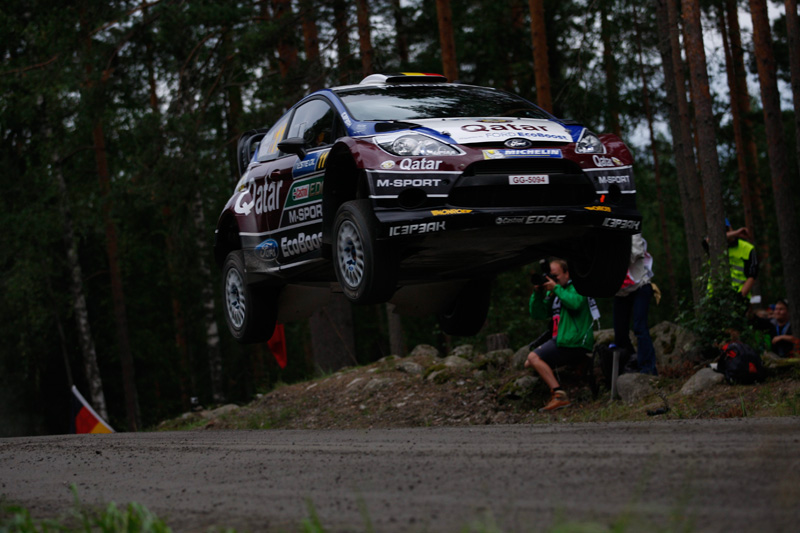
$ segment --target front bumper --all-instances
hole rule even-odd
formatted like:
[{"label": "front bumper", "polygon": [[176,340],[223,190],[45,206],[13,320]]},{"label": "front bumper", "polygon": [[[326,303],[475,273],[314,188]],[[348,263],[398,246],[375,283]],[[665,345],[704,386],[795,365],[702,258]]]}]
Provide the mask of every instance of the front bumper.
[{"label": "front bumper", "polygon": [[532,238],[540,234],[563,233],[559,230],[568,227],[581,233],[591,230],[617,233],[634,234],[641,232],[642,217],[635,209],[600,205],[589,205],[580,207],[569,207],[551,208],[547,207],[506,209],[498,208],[469,209],[444,207],[436,209],[422,209],[412,210],[376,208],[375,215],[379,222],[378,239],[402,239],[434,234],[494,228],[500,233],[506,228],[515,227],[515,234],[530,234]]}]

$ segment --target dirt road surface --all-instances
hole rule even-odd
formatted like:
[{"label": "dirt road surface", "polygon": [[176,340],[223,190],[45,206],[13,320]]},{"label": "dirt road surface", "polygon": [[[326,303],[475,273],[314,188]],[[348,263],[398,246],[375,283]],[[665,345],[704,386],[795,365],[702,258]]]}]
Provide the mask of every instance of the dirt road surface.
[{"label": "dirt road surface", "polygon": [[5,502],[25,504],[36,518],[55,518],[67,514],[73,504],[69,486],[74,484],[83,503],[93,505],[141,503],[167,521],[174,531],[206,531],[209,526],[234,527],[241,531],[296,531],[312,505],[326,531],[429,532],[457,531],[476,523],[485,531],[493,524],[505,532],[541,531],[563,522],[607,525],[627,519],[629,531],[677,530],[702,531],[797,531],[800,526],[800,417],[595,424],[546,424],[473,427],[327,431],[211,431],[39,437],[0,439],[0,492]]}]

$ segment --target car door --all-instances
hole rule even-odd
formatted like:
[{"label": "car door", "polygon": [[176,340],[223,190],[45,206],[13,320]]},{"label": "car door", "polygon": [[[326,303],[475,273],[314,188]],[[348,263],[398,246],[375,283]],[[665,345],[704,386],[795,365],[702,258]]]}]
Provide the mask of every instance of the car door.
[{"label": "car door", "polygon": [[292,116],[286,138],[303,138],[305,153],[302,159],[295,155],[290,158],[291,164],[274,168],[267,176],[268,187],[277,191],[280,197],[279,216],[268,216],[268,225],[279,247],[279,262],[284,265],[305,261],[320,256],[322,233],[322,196],[323,178],[327,157],[336,136],[344,128],[338,126],[336,114],[328,101],[322,98],[315,98],[300,105]]}]

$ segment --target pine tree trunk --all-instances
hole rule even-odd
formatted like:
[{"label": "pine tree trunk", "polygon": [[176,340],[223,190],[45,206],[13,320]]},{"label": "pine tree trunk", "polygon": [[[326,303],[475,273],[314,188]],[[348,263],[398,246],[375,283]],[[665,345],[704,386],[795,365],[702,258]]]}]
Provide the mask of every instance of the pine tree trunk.
[{"label": "pine tree trunk", "polygon": [[455,42],[454,38],[450,0],[436,0],[440,42],[442,53],[443,72],[448,81],[456,81],[458,78],[458,67],[456,57]]},{"label": "pine tree trunk", "polygon": [[613,53],[613,45],[611,41],[611,32],[610,23],[608,19],[608,4],[607,0],[601,0],[600,8],[601,37],[603,44],[603,63],[606,81],[606,104],[605,108],[606,120],[606,128],[615,134],[621,137],[621,128],[619,114],[620,105],[618,95],[617,70]]},{"label": "pine tree trunk", "polygon": [[702,180],[711,269],[712,273],[726,274],[728,270],[727,259],[727,240],[725,234],[725,222],[717,147],[717,142],[701,23],[699,0],[682,0],[686,52],[689,64],[691,93],[695,111],[699,160]]},{"label": "pine tree trunk", "polygon": [[362,75],[365,77],[374,73],[373,50],[371,39],[371,34],[369,12],[369,8],[366,0],[356,0],[357,10],[357,19],[362,68]]},{"label": "pine tree trunk", "polygon": [[223,403],[225,399],[222,374],[222,357],[220,346],[219,328],[216,319],[214,292],[214,283],[207,257],[210,257],[211,247],[208,241],[204,213],[203,197],[198,188],[195,198],[195,203],[193,211],[195,215],[194,220],[196,230],[195,239],[197,249],[208,253],[199,254],[199,266],[202,283],[201,297],[203,302],[203,319],[213,399],[215,403]]},{"label": "pine tree trunk", "polygon": [[333,0],[334,26],[336,36],[337,50],[337,56],[339,75],[339,83],[344,84],[349,82],[350,74],[348,65],[350,58],[349,30],[347,6],[345,0]]},{"label": "pine tree trunk", "polygon": [[753,211],[749,180],[745,158],[746,157],[743,139],[741,112],[741,96],[738,91],[738,86],[736,82],[736,70],[733,61],[732,49],[730,43],[730,34],[726,21],[726,14],[724,8],[719,6],[719,27],[723,42],[726,64],[726,70],[730,95],[732,120],[737,159],[737,172],[741,189],[742,209],[744,217],[744,223],[751,235],[755,235],[754,228]]},{"label": "pine tree trunk", "polygon": [[141,426],[133,358],[130,343],[126,306],[122,282],[122,276],[119,258],[117,229],[111,214],[112,210],[110,178],[106,155],[104,134],[102,122],[98,120],[94,123],[93,134],[95,159],[100,189],[100,195],[103,205],[103,215],[106,239],[106,248],[111,284],[112,298],[123,379],[123,388],[125,400],[128,426],[128,431],[137,431]]},{"label": "pine tree trunk", "polygon": [[775,213],[777,218],[784,280],[789,306],[793,331],[800,331],[800,275],[800,241],[794,206],[792,201],[791,186],[777,82],[777,75],[767,10],[766,0],[750,0],[756,62],[758,69],[770,167],[775,207]]},{"label": "pine tree trunk", "polygon": [[286,80],[293,71],[297,61],[297,49],[292,40],[293,33],[289,32],[288,28],[293,27],[292,20],[293,16],[291,2],[291,0],[272,0],[274,21],[282,29],[278,41],[279,71],[282,78]]},{"label": "pine tree trunk", "polygon": [[387,303],[386,308],[389,336],[390,350],[390,354],[403,357],[407,354],[406,345],[404,339],[404,334],[400,315],[395,312],[395,307],[392,303]]},{"label": "pine tree trunk", "polygon": [[82,270],[79,261],[77,241],[74,234],[72,216],[68,201],[68,193],[65,180],[58,159],[58,155],[53,154],[53,173],[59,192],[59,206],[62,222],[62,237],[66,250],[67,263],[70,271],[70,288],[72,295],[72,302],[86,379],[93,408],[104,420],[109,421],[108,414],[98,363],[96,351],[91,329],[84,291]]},{"label": "pine tree trunk", "polygon": [[642,40],[636,7],[634,4],[633,9],[633,17],[638,48],[638,55],[639,67],[642,84],[642,96],[645,113],[647,119],[650,142],[654,165],[654,173],[659,212],[659,222],[666,260],[666,267],[670,291],[670,301],[675,317],[679,314],[677,291],[677,285],[673,263],[671,241],[667,227],[663,191],[661,181],[659,154],[656,143],[653,124],[653,116],[650,104],[648,81],[644,66]]},{"label": "pine tree trunk", "polygon": [[304,48],[309,71],[307,75],[309,86],[309,90],[313,92],[324,87],[324,75],[320,59],[320,54],[318,30],[316,19],[316,13],[317,7],[314,0],[305,0],[301,3],[302,15],[302,21]]},{"label": "pine tree trunk", "polygon": [[333,294],[330,303],[314,313],[310,319],[311,339],[315,368],[324,373],[330,373],[347,366],[356,365],[355,346],[352,311],[351,305],[342,294]]},{"label": "pine tree trunk", "polygon": [[409,49],[404,18],[400,0],[391,0],[391,4],[393,13],[395,29],[395,40],[396,52],[402,69],[409,61]]},{"label": "pine tree trunk", "polygon": [[703,293],[701,286],[698,282],[703,273],[704,255],[701,242],[705,232],[705,224],[700,203],[700,187],[694,155],[691,125],[690,121],[679,39],[680,30],[678,25],[677,0],[655,0],[659,35],[659,49],[661,54],[669,109],[670,125],[682,211],[690,272],[693,302],[697,308]]},{"label": "pine tree trunk", "polygon": [[771,257],[769,241],[766,237],[766,224],[767,218],[763,199],[769,195],[768,187],[760,175],[759,168],[758,151],[755,140],[753,123],[750,117],[752,112],[742,43],[737,0],[726,0],[727,25],[736,82],[742,130],[742,139],[744,150],[744,158],[748,179],[749,189],[748,193],[754,205],[754,226],[752,235],[760,251],[760,261],[759,270],[767,280],[771,278]]},{"label": "pine tree trunk", "polygon": [[537,104],[544,109],[550,112],[554,111],[553,110],[550,83],[549,70],[549,62],[544,12],[543,0],[529,0],[529,7],[531,15],[531,28],[534,68],[537,99]]},{"label": "pine tree trunk", "polygon": [[800,22],[798,14],[797,0],[785,0],[787,35],[790,63],[791,80],[794,108],[796,148],[798,165],[800,165]]},{"label": "pine tree trunk", "polygon": [[92,130],[93,149],[99,186],[105,232],[106,248],[111,286],[113,307],[122,374],[124,395],[126,408],[127,426],[129,431],[137,431],[141,426],[140,415],[133,360],[129,336],[126,308],[118,250],[118,242],[116,225],[111,215],[112,211],[111,188],[102,118],[104,103],[103,88],[110,75],[110,71],[104,71],[99,81],[93,79],[92,42],[87,18],[88,8],[86,1],[79,5],[81,26],[85,47],[86,60],[85,64],[86,82],[83,95],[94,116]]}]

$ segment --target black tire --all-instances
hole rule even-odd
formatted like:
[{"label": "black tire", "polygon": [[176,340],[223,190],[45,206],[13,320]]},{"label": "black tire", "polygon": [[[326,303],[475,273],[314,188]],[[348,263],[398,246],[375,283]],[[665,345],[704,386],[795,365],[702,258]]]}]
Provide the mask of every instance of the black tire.
[{"label": "black tire", "polygon": [[472,280],[466,284],[446,310],[438,315],[439,326],[445,334],[456,336],[471,336],[477,334],[485,323],[489,310],[491,294],[491,283],[487,280]]},{"label": "black tire", "polygon": [[598,297],[613,297],[621,286],[625,278],[630,261],[631,249],[631,236],[624,234],[616,235],[600,234],[592,232],[582,238],[581,254],[570,258],[569,263],[569,273],[578,293],[585,296]]},{"label": "black tire", "polygon": [[388,244],[377,241],[377,223],[372,212],[369,200],[352,200],[341,205],[337,212],[334,225],[333,260],[335,273],[346,298],[353,303],[364,304],[382,303],[390,299],[396,287],[396,264]]},{"label": "black tire", "polygon": [[272,335],[275,328],[277,316],[277,302],[278,290],[273,289],[255,288],[247,284],[243,257],[243,253],[237,250],[229,253],[223,265],[222,274],[222,293],[225,318],[231,335],[240,343],[247,344],[267,341]]}]

